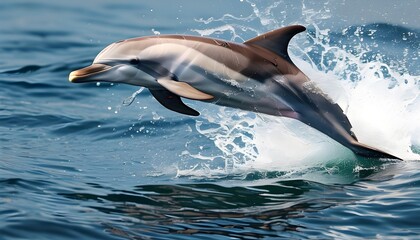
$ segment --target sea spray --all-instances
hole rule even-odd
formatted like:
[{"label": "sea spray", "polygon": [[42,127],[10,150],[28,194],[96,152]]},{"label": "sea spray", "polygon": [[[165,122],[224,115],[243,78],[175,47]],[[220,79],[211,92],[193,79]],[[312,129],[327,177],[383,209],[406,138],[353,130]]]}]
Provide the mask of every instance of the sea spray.
[{"label": "sea spray", "polygon": [[144,87],[142,87],[139,89],[130,96],[125,99],[124,99],[122,104],[125,106],[130,106],[135,99],[137,95],[139,95],[144,89]]}]

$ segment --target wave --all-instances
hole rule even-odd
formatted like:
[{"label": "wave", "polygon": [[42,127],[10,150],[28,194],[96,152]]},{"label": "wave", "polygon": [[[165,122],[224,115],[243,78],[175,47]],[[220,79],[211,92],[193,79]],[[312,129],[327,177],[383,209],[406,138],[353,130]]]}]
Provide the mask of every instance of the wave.
[{"label": "wave", "polygon": [[[138,186],[130,191],[117,191],[113,193],[102,195],[87,193],[78,193],[62,194],[66,197],[89,203],[90,207],[108,215],[119,215],[124,214],[129,222],[135,226],[125,227],[111,222],[107,224],[108,228],[113,229],[113,233],[120,236],[129,236],[142,238],[149,236],[165,236],[162,234],[187,234],[192,236],[200,236],[204,234],[213,234],[231,237],[250,237],[254,238],[267,237],[279,237],[285,233],[278,228],[291,229],[295,228],[286,219],[294,219],[304,217],[298,212],[315,211],[320,211],[338,204],[350,203],[357,200],[357,198],[349,196],[336,187],[323,185],[308,181],[286,181],[277,183],[251,187],[227,187],[211,184],[167,185],[150,185]],[[311,195],[315,195],[319,192],[324,192],[324,197],[318,201],[310,198]],[[190,205],[192,200],[195,206]]]},{"label": "wave", "polygon": [[3,127],[17,127],[21,128],[32,127],[41,127],[57,125],[75,121],[75,119],[69,117],[50,114],[14,114],[12,115],[0,115],[0,122]]},{"label": "wave", "polygon": [[[60,94],[70,96],[66,90],[66,89],[70,88],[74,89],[76,87],[67,81],[69,72],[81,68],[91,63],[91,59],[86,58],[84,59],[71,62],[70,61],[63,63],[58,62],[56,63],[44,65],[35,65],[31,64],[0,72],[0,78],[1,76],[0,84],[7,91],[13,91],[15,95],[19,93],[23,95],[31,95],[37,97],[50,96],[60,96]],[[114,86],[111,84],[102,84],[102,86],[93,83],[93,84],[78,85],[78,88],[104,87],[109,88]],[[91,95],[90,93],[86,93],[87,95]]]},{"label": "wave", "polygon": [[[25,238],[29,235],[36,235],[38,239],[41,236],[47,236],[44,238],[59,238],[78,239],[88,237],[94,239],[110,239],[109,235],[86,226],[92,221],[84,220],[86,218],[70,218],[62,208],[63,200],[55,194],[50,195],[52,190],[57,188],[58,183],[44,180],[27,180],[19,178],[12,178],[4,179],[0,179],[0,186],[2,189],[2,202],[8,205],[7,209],[1,209],[0,214],[4,217],[0,231],[2,237],[9,238]],[[54,208],[54,214],[43,214],[42,219],[37,215],[27,206],[33,204],[37,206],[37,210],[48,212]],[[21,201],[16,201],[14,196],[20,196],[31,200],[21,207]]]},{"label": "wave", "polygon": [[[402,187],[420,177],[416,172],[406,182],[400,174],[395,180],[393,165],[389,165],[378,172],[363,180],[346,185],[322,184],[317,181],[303,180],[267,180],[260,182],[242,180],[225,182],[224,185],[209,183],[171,184],[152,184],[136,186],[126,190],[108,189],[96,183],[91,191],[79,191],[59,194],[106,215],[107,219],[124,215],[124,223],[108,221],[105,226],[118,236],[137,238],[167,236],[167,234],[181,234],[199,238],[207,235],[240,238],[288,237],[292,234],[306,237],[305,229],[322,232],[326,236],[344,237],[350,232],[337,231],[333,228],[335,219],[345,216],[342,224],[352,226],[364,230],[364,236],[375,237],[376,231],[369,231],[377,228],[377,224],[366,224],[366,222],[373,223],[377,221],[378,208],[387,210],[390,216],[380,218],[384,231],[380,233],[389,236],[397,228],[410,230],[413,223],[402,221],[395,227],[395,218],[408,217],[403,210],[406,203],[414,208],[418,205],[414,199],[404,197],[408,190]],[[372,194],[384,200],[401,196],[400,200],[391,205],[376,201],[377,205],[372,208],[371,201],[364,201]],[[319,213],[328,212],[330,219],[324,219],[320,224]],[[348,211],[348,206],[359,206],[358,215]],[[389,180],[402,183],[397,186],[389,183]],[[408,193],[415,195],[415,188],[411,188]],[[375,189],[369,188],[374,181]],[[415,219],[414,212],[409,218]]]},{"label": "wave", "polygon": [[171,133],[181,125],[192,125],[194,120],[177,120],[165,121],[164,119],[160,120],[156,120],[145,118],[133,124],[129,123],[121,122],[121,119],[115,118],[111,118],[104,121],[80,120],[75,120],[67,123],[55,128],[52,132],[53,134],[62,135],[76,135],[91,136],[96,141],[126,138],[133,138],[141,136],[146,136],[152,138],[167,135],[171,135]]},{"label": "wave", "polygon": [[61,50],[65,50],[75,48],[88,48],[93,46],[90,44],[80,42],[70,41],[66,41],[62,40],[58,41],[51,40],[47,41],[43,41],[35,40],[31,41],[27,40],[23,46],[20,42],[14,41],[4,41],[2,46],[0,47],[0,51],[9,53],[9,52],[32,53],[45,53],[45,49],[49,49],[51,51]]},{"label": "wave", "polygon": [[[415,221],[403,221],[395,222],[395,218],[416,219],[416,212],[408,213],[409,209],[416,209],[419,205],[415,197],[417,193],[415,184],[419,182],[420,175],[409,163],[403,164],[389,164],[376,169],[367,170],[363,179],[344,185],[318,183],[318,179],[312,180],[292,179],[280,180],[274,175],[272,179],[260,178],[261,181],[239,179],[215,183],[194,181],[186,184],[176,183],[177,179],[168,184],[159,184],[151,183],[119,188],[105,176],[101,184],[96,177],[93,184],[86,179],[75,184],[66,179],[36,179],[8,178],[0,179],[0,186],[7,197],[3,201],[9,201],[18,193],[22,196],[30,196],[31,203],[44,212],[42,220],[34,218],[32,211],[28,211],[27,202],[12,201],[7,210],[0,211],[6,218],[0,231],[3,236],[24,236],[35,231],[38,237],[44,234],[48,236],[74,238],[87,237],[105,239],[116,237],[129,238],[164,238],[171,234],[180,234],[179,237],[202,238],[208,236],[220,236],[234,238],[262,238],[267,237],[278,238],[294,236],[313,236],[312,232],[306,233],[306,229],[338,238],[353,236],[358,233],[338,230],[333,222],[338,218],[344,219],[339,226],[353,226],[364,232],[364,237],[377,237],[377,220],[383,228],[382,236],[400,236],[400,231],[404,231],[408,234],[415,234],[411,229],[416,226]],[[331,217],[320,221],[319,216],[326,213]],[[69,210],[63,210],[62,206],[78,206]],[[42,224],[55,227],[61,231],[54,231]],[[374,206],[368,196],[375,196]],[[358,211],[348,211],[354,206]],[[386,209],[387,215],[379,212]]]},{"label": "wave", "polygon": [[8,70],[1,73],[5,74],[18,74],[35,72],[36,71],[43,68],[43,66],[35,65],[26,65],[28,66],[24,66],[17,69],[12,70]]}]

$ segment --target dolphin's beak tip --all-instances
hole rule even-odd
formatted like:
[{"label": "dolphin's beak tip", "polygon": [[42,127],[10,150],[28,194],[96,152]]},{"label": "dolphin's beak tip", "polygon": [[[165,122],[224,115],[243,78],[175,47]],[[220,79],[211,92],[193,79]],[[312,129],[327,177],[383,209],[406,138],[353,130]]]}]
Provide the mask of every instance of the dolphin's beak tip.
[{"label": "dolphin's beak tip", "polygon": [[69,75],[69,79],[68,77],[69,82],[75,83],[74,82],[76,81],[73,81],[77,78],[75,72],[76,71],[72,71]]},{"label": "dolphin's beak tip", "polygon": [[102,64],[93,64],[84,68],[73,71],[69,74],[69,81],[73,83],[80,83],[96,81],[92,77],[100,73],[105,72],[110,69],[111,69],[111,66],[106,65]]}]

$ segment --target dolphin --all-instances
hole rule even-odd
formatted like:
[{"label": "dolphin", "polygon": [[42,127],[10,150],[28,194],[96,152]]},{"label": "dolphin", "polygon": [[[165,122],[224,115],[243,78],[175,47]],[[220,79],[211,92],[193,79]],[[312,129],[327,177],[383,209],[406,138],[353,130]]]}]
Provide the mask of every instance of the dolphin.
[{"label": "dolphin", "polygon": [[112,43],[99,53],[90,66],[70,72],[69,81],[75,83],[95,82],[97,81],[127,84],[146,87],[158,102],[170,110],[187,115],[198,116],[198,112],[182,102],[181,97],[254,112],[296,119],[314,128],[348,148],[358,155],[371,158],[383,158],[400,159],[397,157],[359,142],[351,130],[352,126],[342,109],[315,85],[292,61],[288,53],[288,45],[292,37],[306,29],[298,24],[271,31],[242,43],[230,42],[218,39],[181,35],[161,35],[133,38]]}]

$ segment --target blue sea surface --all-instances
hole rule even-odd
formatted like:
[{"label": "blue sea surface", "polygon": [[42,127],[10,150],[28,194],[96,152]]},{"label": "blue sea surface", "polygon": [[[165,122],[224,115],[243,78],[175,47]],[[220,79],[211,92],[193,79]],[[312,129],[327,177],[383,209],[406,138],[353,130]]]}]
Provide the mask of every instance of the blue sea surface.
[{"label": "blue sea surface", "polygon": [[[235,0],[177,1],[56,1],[2,0],[0,8],[0,239],[329,239],[418,239],[420,232],[420,138],[419,1],[409,0],[396,3],[392,1],[268,1]],[[172,112],[159,104],[147,90],[142,91],[130,106],[123,104],[139,87],[109,83],[73,84],[68,81],[69,72],[90,64],[98,53],[109,44],[122,39],[157,34],[182,34],[206,36],[241,42],[273,29],[293,24],[305,25],[308,30],[292,39],[289,51],[297,65],[314,80],[331,78],[326,87],[339,85],[343,92],[334,89],[328,93],[342,105],[361,140],[402,157],[404,161],[368,159],[357,157],[321,136],[286,121],[268,119],[258,114],[187,100],[187,104],[202,113],[198,118]]]}]

